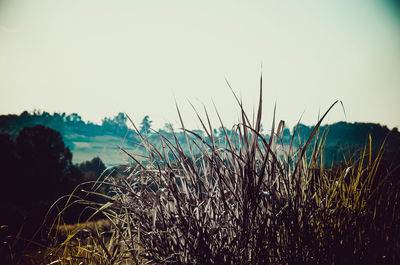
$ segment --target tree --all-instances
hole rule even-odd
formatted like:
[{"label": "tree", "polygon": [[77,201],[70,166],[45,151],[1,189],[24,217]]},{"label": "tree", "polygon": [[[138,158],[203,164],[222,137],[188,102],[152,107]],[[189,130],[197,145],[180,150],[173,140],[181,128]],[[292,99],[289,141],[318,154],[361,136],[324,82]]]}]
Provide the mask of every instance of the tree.
[{"label": "tree", "polygon": [[282,141],[286,144],[290,144],[291,139],[291,135],[290,130],[289,128],[285,127],[282,134]]},{"label": "tree", "polygon": [[114,122],[119,130],[127,130],[127,124],[126,126],[127,120],[127,118],[125,114],[120,112],[120,113],[117,114],[114,118]]},{"label": "tree", "polygon": [[60,133],[50,128],[39,125],[23,128],[19,133],[16,139],[16,145],[20,158],[20,163],[24,170],[21,174],[21,179],[25,184],[26,189],[24,195],[30,200],[53,200],[62,193],[62,187],[61,183],[62,177],[68,173],[72,165],[72,154],[69,149],[64,143]]},{"label": "tree", "polygon": [[115,132],[119,132],[123,131],[126,132],[128,128],[126,124],[127,122],[127,118],[125,114],[123,113],[119,113],[113,118],[107,118],[107,117],[102,120],[102,127],[107,130],[109,130]]},{"label": "tree", "polygon": [[7,134],[0,134],[0,160],[1,176],[0,180],[2,184],[0,191],[0,199],[2,203],[9,203],[14,201],[18,198],[16,193],[18,186],[18,156],[15,143],[11,137]]},{"label": "tree", "polygon": [[65,118],[68,123],[71,123],[75,125],[82,125],[85,123],[82,120],[81,116],[76,113],[73,113],[69,115]]},{"label": "tree", "polygon": [[147,114],[143,119],[141,123],[140,132],[142,134],[150,133],[151,124],[152,122]]},{"label": "tree", "polygon": [[[65,146],[60,133],[50,128],[39,125],[32,127],[24,127],[19,133],[14,141],[8,134],[0,134],[0,166],[1,170],[0,201],[0,224],[8,224],[8,231],[12,234],[16,234],[23,224],[22,238],[30,238],[43,222],[43,218],[49,208],[56,199],[71,192],[75,185],[81,182],[82,176],[78,168],[72,165],[72,155],[69,149]],[[50,218],[54,218],[55,212],[51,212]],[[0,235],[1,243],[5,239]]]},{"label": "tree", "polygon": [[[90,161],[82,162],[79,166],[79,168],[83,174],[87,175],[92,175],[96,178],[100,176],[106,168],[104,164],[100,158],[99,157],[95,157]],[[96,180],[97,179],[92,179],[92,180]]]},{"label": "tree", "polygon": [[166,132],[171,133],[175,132],[174,131],[174,127],[172,123],[166,123],[164,126]]}]

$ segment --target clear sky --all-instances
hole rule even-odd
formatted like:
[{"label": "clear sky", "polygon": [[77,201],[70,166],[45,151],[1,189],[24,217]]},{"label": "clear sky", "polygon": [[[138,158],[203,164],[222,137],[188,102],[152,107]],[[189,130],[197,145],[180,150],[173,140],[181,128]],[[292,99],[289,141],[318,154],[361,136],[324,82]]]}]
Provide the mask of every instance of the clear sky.
[{"label": "clear sky", "polygon": [[[238,108],[224,79],[228,79],[234,89],[242,98],[250,113],[257,104],[259,76],[262,70],[264,81],[264,128],[269,129],[272,118],[273,106],[277,102],[277,119],[284,119],[291,128],[304,112],[302,122],[310,125],[317,121],[319,111],[324,112],[335,99],[343,100],[348,121],[375,122],[386,125],[390,128],[400,125],[400,9],[390,1],[366,0],[264,1],[173,1],[96,0],[20,1],[2,0],[0,4],[0,114],[20,113],[24,110],[38,109],[53,112],[79,113],[83,119],[98,122],[104,117],[114,116],[118,112],[127,112],[137,123],[148,113],[157,128],[170,121],[174,123],[178,121],[173,98],[176,98],[188,128],[195,128],[199,126],[188,100],[201,110],[203,103],[209,109],[214,125],[218,125],[212,102],[214,102],[226,124],[231,125],[238,121]],[[327,121],[331,123],[346,119],[340,106],[329,114]]]}]

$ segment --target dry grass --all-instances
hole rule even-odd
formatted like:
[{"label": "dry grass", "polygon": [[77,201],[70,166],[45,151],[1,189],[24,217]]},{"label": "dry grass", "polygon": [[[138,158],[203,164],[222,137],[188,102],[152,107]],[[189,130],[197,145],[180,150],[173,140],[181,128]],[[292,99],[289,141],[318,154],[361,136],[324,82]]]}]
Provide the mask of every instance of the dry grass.
[{"label": "dry grass", "polygon": [[[324,169],[323,154],[326,132],[319,133],[318,129],[323,119],[336,102],[325,113],[303,145],[285,147],[280,145],[285,122],[272,123],[271,136],[267,141],[260,133],[262,106],[262,82],[260,82],[260,99],[255,121],[250,122],[240,101],[236,98],[241,110],[241,122],[228,131],[220,118],[220,124],[224,129],[224,135],[215,137],[206,109],[203,118],[195,111],[206,135],[201,136],[186,129],[178,111],[189,152],[185,153],[175,134],[172,141],[159,133],[160,147],[156,148],[147,139],[147,135],[141,135],[142,142],[137,144],[147,149],[146,162],[127,152],[135,164],[114,176],[110,176],[98,185],[107,186],[108,195],[99,195],[95,190],[89,193],[107,200],[104,204],[86,200],[87,206],[95,209],[107,219],[108,235],[97,229],[102,224],[92,224],[91,229],[87,226],[62,228],[68,235],[64,241],[46,249],[46,262],[56,264],[135,264],[149,263],[168,264],[365,264],[394,263],[400,259],[399,232],[400,215],[398,207],[399,181],[388,171],[379,172],[383,149],[374,158],[369,143],[359,159],[336,169]],[[80,237],[81,231],[90,231],[84,241]]]}]

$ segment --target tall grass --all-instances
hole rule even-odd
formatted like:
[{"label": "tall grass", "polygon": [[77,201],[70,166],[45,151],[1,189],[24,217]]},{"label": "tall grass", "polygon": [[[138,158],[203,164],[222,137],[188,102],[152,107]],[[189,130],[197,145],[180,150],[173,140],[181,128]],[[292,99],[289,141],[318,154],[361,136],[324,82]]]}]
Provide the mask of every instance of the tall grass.
[{"label": "tall grass", "polygon": [[[380,171],[379,167],[383,154],[383,148],[374,158],[371,149],[371,141],[358,160],[348,162],[340,167],[324,169],[323,155],[326,132],[319,132],[320,124],[330,110],[337,102],[333,104],[318,122],[309,138],[299,146],[283,146],[282,135],[285,122],[273,123],[269,140],[260,133],[262,108],[262,82],[261,78],[259,104],[255,120],[250,121],[241,102],[234,94],[241,112],[241,122],[228,131],[217,113],[224,134],[216,136],[210,122],[208,112],[204,108],[204,118],[194,109],[205,135],[201,136],[185,128],[179,109],[177,109],[189,152],[185,152],[174,133],[171,138],[158,134],[161,147],[156,147],[133,125],[134,129],[141,139],[139,145],[147,150],[145,160],[122,149],[134,161],[133,166],[127,167],[115,176],[110,176],[98,184],[108,187],[109,194],[90,193],[108,199],[105,203],[85,202],[110,221],[111,236],[104,241],[91,241],[97,242],[98,263],[111,264],[125,263],[220,264],[362,264],[394,263],[400,259],[399,223],[400,219],[398,206],[399,180],[388,171]],[[65,247],[76,235],[77,231],[69,235],[61,245]],[[89,248],[82,246],[77,249],[85,249],[88,254]],[[75,254],[68,257],[71,263]]]}]

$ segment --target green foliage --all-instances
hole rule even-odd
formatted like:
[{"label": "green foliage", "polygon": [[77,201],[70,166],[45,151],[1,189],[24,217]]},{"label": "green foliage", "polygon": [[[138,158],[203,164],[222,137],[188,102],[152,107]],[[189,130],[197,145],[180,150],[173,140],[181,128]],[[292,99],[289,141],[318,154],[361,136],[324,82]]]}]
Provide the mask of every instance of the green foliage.
[{"label": "green foliage", "polygon": [[126,133],[126,132],[128,129],[126,122],[127,124],[127,118],[125,114],[123,113],[118,113],[113,119],[109,118],[104,118],[102,122],[102,126],[104,130],[106,130],[114,132],[119,132]]},{"label": "green foliage", "polygon": [[[372,143],[372,153],[376,155],[380,148],[380,143],[385,142],[385,160],[392,160],[396,158],[395,153],[399,153],[400,141],[400,134],[396,128],[389,130],[386,126],[382,126],[378,124],[368,123],[355,123],[340,122],[329,125],[321,126],[320,131],[326,131],[327,135],[324,146],[325,152],[324,151],[325,166],[330,166],[334,163],[343,162],[356,159],[362,154],[363,146],[368,143],[369,134],[374,140]],[[298,147],[300,141],[308,138],[314,126],[308,126],[301,124],[299,124],[296,131],[293,144]],[[290,142],[290,138],[283,138],[283,141],[287,146]]]},{"label": "green foliage", "polygon": [[146,115],[143,119],[140,125],[141,125],[140,129],[140,133],[143,134],[148,134],[152,131],[150,131],[152,121],[150,119],[148,115]]}]

